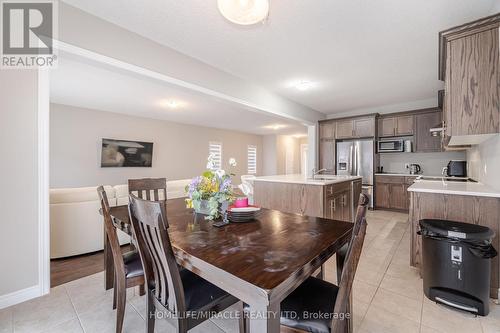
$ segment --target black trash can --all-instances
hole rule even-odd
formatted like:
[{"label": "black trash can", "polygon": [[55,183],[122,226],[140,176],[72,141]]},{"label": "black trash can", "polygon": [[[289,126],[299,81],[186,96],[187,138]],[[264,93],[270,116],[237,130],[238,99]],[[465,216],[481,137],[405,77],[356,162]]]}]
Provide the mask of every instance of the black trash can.
[{"label": "black trash can", "polygon": [[493,231],[485,226],[451,221],[431,219],[419,220],[420,228],[419,233],[422,237],[422,270],[424,293],[430,300],[483,316],[489,314],[489,301],[491,266],[491,258],[496,256],[497,252],[491,244],[491,242],[495,235]]}]

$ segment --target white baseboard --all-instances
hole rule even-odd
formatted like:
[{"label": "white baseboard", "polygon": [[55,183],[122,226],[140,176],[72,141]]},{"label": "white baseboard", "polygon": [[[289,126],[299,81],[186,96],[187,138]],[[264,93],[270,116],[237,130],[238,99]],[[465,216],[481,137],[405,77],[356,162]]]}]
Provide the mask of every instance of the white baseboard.
[{"label": "white baseboard", "polygon": [[4,295],[0,295],[0,309],[6,308],[10,306],[18,304],[28,300],[42,296],[41,288],[37,285],[24,289],[8,294]]}]

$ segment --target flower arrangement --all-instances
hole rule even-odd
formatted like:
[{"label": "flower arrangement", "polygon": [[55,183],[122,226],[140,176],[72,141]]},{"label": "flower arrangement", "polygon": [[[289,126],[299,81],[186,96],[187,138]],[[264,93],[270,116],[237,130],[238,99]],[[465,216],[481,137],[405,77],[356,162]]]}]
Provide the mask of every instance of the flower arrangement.
[{"label": "flower arrangement", "polygon": [[[206,219],[213,220],[221,216],[221,208],[225,203],[227,205],[235,199],[231,178],[235,174],[231,173],[227,174],[224,170],[217,169],[214,160],[215,156],[210,153],[207,163],[207,170],[203,174],[192,179],[189,185],[185,188],[187,195],[186,204],[187,208],[194,208],[196,212],[206,214]],[[237,164],[235,158],[229,159],[229,165],[234,168]]]}]

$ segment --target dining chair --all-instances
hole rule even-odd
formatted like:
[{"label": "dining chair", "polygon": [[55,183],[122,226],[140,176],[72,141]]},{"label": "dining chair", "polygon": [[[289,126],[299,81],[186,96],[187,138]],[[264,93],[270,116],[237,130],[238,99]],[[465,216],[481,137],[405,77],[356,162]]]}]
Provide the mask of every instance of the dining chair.
[{"label": "dining chair", "polygon": [[143,199],[155,201],[161,201],[166,202],[167,198],[166,182],[166,178],[145,178],[141,179],[128,179],[128,188],[129,194],[135,194],[138,198]]},{"label": "dining chair", "polygon": [[118,238],[116,227],[113,225],[110,210],[109,202],[103,186],[99,186],[97,190],[101,204],[102,210],[102,214],[104,218],[105,231],[110,247],[113,259],[114,271],[113,309],[117,309],[116,332],[118,333],[122,332],[126,302],[126,290],[133,287],[140,286],[140,295],[144,295],[144,287],[145,281],[143,269],[138,251],[133,251],[122,253]]},{"label": "dining chair", "polygon": [[[146,324],[148,333],[153,333],[154,329],[157,309],[161,314],[161,318],[167,320],[175,327],[177,332],[186,332],[200,324],[217,313],[240,301],[236,298],[190,271],[186,269],[180,269],[177,264],[168,232],[169,224],[167,219],[165,206],[160,202],[141,199],[131,193],[129,197],[129,212],[133,233],[136,238],[140,255],[145,271],[147,290],[147,317]],[[240,330],[243,330],[243,323],[241,318],[240,323]]]},{"label": "dining chair", "polygon": [[[361,194],[359,200],[356,216],[351,238],[342,270],[340,282],[338,286],[329,282],[313,277],[309,278],[287,297],[281,302],[281,324],[288,327],[309,332],[328,333],[335,333],[342,332],[347,323],[346,319],[348,315],[351,319],[350,299],[353,282],[363,245],[367,227],[366,218],[366,213],[369,202],[368,196]],[[304,313],[329,314],[326,316],[305,317]],[[297,314],[296,317],[291,314]]]},{"label": "dining chair", "polygon": [[[352,318],[350,305],[351,291],[366,232],[366,213],[369,202],[368,195],[360,194],[355,221],[343,267],[339,286],[315,277],[310,277],[280,303],[281,312],[280,323],[295,332],[337,333],[344,332],[347,317]],[[242,324],[248,333],[248,319]]]}]

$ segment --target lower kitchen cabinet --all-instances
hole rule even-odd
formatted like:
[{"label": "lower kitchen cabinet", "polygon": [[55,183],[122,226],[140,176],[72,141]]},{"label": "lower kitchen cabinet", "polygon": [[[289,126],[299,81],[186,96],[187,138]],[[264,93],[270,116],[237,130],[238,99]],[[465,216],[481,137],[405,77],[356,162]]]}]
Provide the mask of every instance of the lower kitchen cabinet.
[{"label": "lower kitchen cabinet", "polygon": [[325,190],[325,218],[344,221],[352,221],[352,212],[353,208],[351,198],[352,191],[351,186],[351,182],[347,182],[339,184],[335,184],[335,187],[327,187]]},{"label": "lower kitchen cabinet", "polygon": [[407,189],[412,184],[416,177],[414,176],[377,176],[375,178],[375,208],[380,209],[385,209],[403,211],[408,211],[410,203],[409,202],[409,195]]}]

